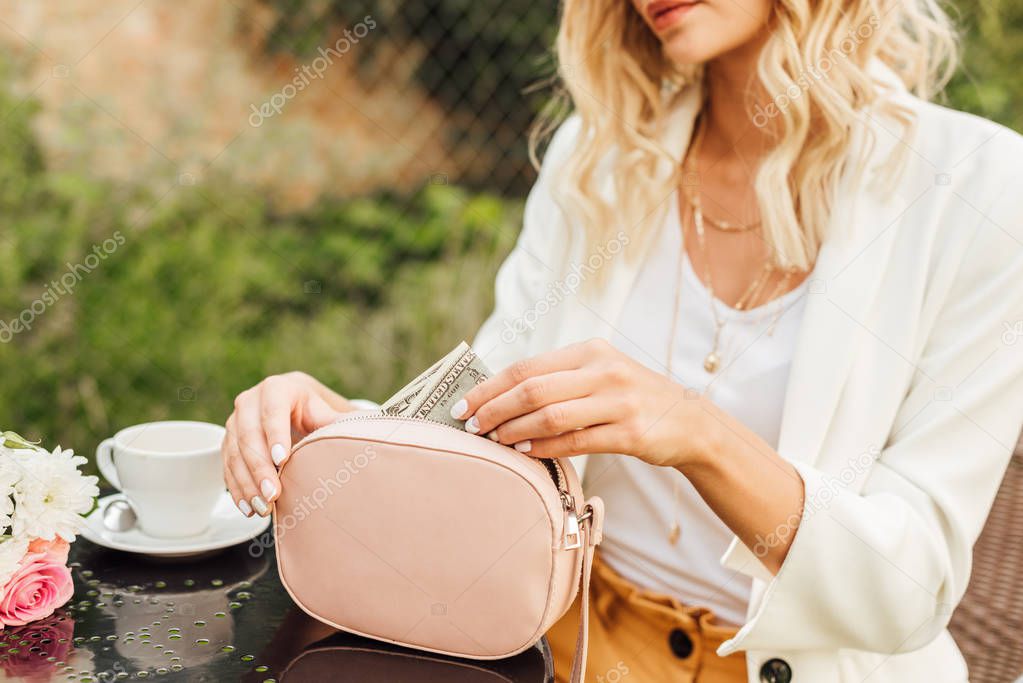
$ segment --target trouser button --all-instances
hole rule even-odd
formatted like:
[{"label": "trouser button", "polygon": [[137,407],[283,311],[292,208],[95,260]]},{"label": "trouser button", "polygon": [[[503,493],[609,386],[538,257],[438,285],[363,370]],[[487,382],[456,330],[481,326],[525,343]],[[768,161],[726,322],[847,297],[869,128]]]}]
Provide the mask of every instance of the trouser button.
[{"label": "trouser button", "polygon": [[669,635],[669,646],[674,655],[681,659],[689,658],[693,651],[693,642],[686,632],[680,629],[673,629]]}]

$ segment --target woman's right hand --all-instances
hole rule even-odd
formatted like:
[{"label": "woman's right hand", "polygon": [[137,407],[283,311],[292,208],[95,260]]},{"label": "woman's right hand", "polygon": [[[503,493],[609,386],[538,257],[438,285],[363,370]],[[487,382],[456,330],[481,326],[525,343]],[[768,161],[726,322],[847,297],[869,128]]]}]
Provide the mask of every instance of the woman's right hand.
[{"label": "woman's right hand", "polygon": [[226,422],[226,433],[222,446],[222,453],[225,482],[238,508],[247,516],[257,513],[266,517],[270,512],[270,505],[281,492],[277,469],[290,455],[293,438],[299,438],[337,419],[342,413],[354,410],[352,403],[302,371],[270,376],[237,396],[234,403],[235,409]]}]

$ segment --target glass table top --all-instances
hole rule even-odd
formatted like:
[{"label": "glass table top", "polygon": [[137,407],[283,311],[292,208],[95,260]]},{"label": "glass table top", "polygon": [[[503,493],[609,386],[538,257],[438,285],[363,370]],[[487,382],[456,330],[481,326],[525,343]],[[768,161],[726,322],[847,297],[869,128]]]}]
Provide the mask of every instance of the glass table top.
[{"label": "glass table top", "polygon": [[406,649],[341,633],[312,619],[295,606],[279,581],[272,547],[257,543],[243,544],[210,556],[170,562],[109,550],[80,538],[73,544],[70,558],[76,589],[71,602],[48,619],[21,627],[9,627],[0,632],[0,680],[33,682],[76,681],[83,683],[129,680],[268,683],[309,681],[486,682],[544,683],[553,680],[551,659],[545,640],[515,657],[497,661],[460,660]]}]

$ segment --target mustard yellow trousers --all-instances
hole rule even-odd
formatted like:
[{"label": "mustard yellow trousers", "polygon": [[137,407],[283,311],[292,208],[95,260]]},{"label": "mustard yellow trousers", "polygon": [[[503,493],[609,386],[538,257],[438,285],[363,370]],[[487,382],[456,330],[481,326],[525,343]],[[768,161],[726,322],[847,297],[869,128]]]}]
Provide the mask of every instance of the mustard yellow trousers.
[{"label": "mustard yellow trousers", "polygon": [[[690,683],[747,683],[744,653],[720,657],[715,652],[719,645],[735,635],[735,629],[718,625],[712,610],[684,605],[674,598],[640,589],[619,575],[601,561],[598,553],[594,559],[590,590],[588,658],[586,681],[596,683],[616,683],[620,681]],[[579,616],[579,598],[574,605],[547,633],[554,660],[556,682],[563,683],[569,680],[575,650]]]}]

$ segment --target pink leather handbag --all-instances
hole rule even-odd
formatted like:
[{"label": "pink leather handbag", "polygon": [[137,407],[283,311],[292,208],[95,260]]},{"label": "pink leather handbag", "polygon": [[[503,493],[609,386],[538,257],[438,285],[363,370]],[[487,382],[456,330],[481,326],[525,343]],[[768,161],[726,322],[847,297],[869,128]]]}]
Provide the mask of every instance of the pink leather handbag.
[{"label": "pink leather handbag", "polygon": [[273,507],[279,578],[297,604],[307,613],[326,624],[348,632],[425,651],[477,659],[496,659],[512,656],[534,645],[568,609],[582,589],[580,626],[571,681],[583,682],[585,671],[589,578],[593,552],[601,537],[604,504],[598,497],[585,500],[574,467],[567,461],[534,459],[500,444],[439,423],[362,411],[318,430],[299,442],[280,471],[282,490]]}]

